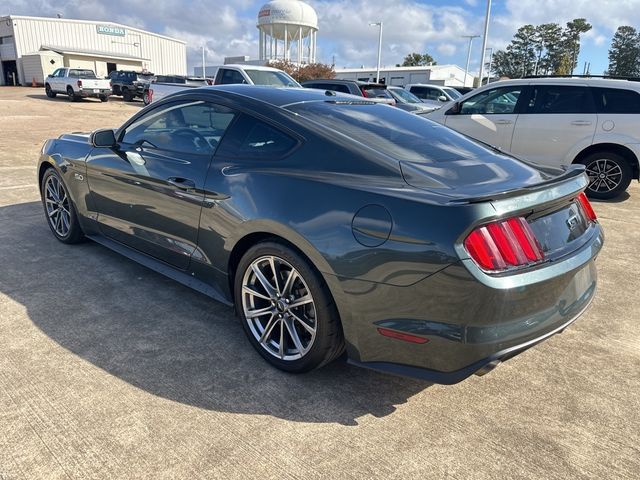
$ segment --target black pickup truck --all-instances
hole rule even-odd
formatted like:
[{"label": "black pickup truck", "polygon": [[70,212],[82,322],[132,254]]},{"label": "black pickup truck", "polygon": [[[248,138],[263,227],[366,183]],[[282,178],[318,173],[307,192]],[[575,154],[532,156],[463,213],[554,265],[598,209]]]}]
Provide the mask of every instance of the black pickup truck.
[{"label": "black pickup truck", "polygon": [[118,71],[114,71],[109,74],[109,78],[112,86],[112,95],[122,96],[124,101],[128,102],[133,101],[136,97],[143,98],[143,96],[145,89],[154,77],[153,73],[146,72],[126,71],[120,70]]}]

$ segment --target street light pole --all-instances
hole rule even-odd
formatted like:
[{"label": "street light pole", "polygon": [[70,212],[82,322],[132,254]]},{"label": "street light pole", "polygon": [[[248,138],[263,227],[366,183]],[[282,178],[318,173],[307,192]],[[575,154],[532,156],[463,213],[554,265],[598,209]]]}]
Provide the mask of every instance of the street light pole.
[{"label": "street light pole", "polygon": [[370,26],[379,26],[379,38],[377,63],[376,78],[376,83],[380,83],[380,75],[381,55],[382,37],[383,21],[379,21],[381,22],[369,23]]},{"label": "street light pole", "polygon": [[464,35],[463,38],[467,38],[469,39],[468,52],[465,70],[464,82],[463,86],[467,87],[467,79],[469,67],[471,51],[473,39],[479,37],[479,35]]},{"label": "street light pole", "polygon": [[490,81],[492,68],[492,66],[493,48],[489,47],[485,50],[489,50],[490,51],[489,56],[489,60],[487,77],[488,77],[487,81],[487,85]]},{"label": "street light pole", "polygon": [[479,86],[482,86],[482,81],[484,73],[484,62],[485,54],[487,47],[487,43],[488,37],[490,16],[491,6],[491,0],[487,0],[486,12],[484,29],[483,42],[481,53],[482,58],[480,63],[479,82]]}]

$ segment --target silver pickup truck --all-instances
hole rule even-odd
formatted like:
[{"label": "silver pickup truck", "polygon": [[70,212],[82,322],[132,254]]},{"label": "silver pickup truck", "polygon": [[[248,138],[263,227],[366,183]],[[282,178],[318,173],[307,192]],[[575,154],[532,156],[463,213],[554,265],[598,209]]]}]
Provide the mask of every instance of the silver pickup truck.
[{"label": "silver pickup truck", "polygon": [[277,87],[290,87],[299,88],[302,86],[285,72],[275,68],[263,66],[245,65],[225,65],[217,68],[214,82],[209,79],[194,77],[182,77],[187,80],[179,83],[172,83],[164,81],[160,81],[160,76],[157,81],[151,83],[143,98],[145,105],[158,100],[183,89],[211,85],[235,84],[266,85]]},{"label": "silver pickup truck", "polygon": [[75,101],[84,97],[93,97],[98,98],[103,102],[107,102],[112,92],[110,80],[106,79],[99,79],[92,70],[84,69],[67,68],[65,67],[56,70],[45,79],[45,89],[46,95],[50,98],[54,98],[59,94],[66,94],[70,101]]}]

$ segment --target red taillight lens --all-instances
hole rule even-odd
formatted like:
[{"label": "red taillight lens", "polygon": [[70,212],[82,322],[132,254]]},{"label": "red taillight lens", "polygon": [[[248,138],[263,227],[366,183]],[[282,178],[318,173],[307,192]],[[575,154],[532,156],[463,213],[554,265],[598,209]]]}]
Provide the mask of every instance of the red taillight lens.
[{"label": "red taillight lens", "polygon": [[596,214],[591,205],[587,197],[584,192],[578,195],[578,200],[583,210],[587,217],[591,221],[595,221],[597,218]]},{"label": "red taillight lens", "polygon": [[363,88],[361,88],[361,90],[363,97],[369,98],[368,97],[368,95],[365,89]]},{"label": "red taillight lens", "polygon": [[518,217],[487,224],[472,231],[465,240],[464,245],[471,258],[484,270],[495,271],[504,270],[511,267],[519,267],[542,261],[544,257],[542,250],[533,232],[524,218]]},{"label": "red taillight lens", "polygon": [[153,91],[154,90],[150,89],[148,91],[148,100],[150,104],[152,101],[153,95]]},{"label": "red taillight lens", "polygon": [[82,81],[80,80],[77,81],[77,85],[80,89],[82,86]]}]

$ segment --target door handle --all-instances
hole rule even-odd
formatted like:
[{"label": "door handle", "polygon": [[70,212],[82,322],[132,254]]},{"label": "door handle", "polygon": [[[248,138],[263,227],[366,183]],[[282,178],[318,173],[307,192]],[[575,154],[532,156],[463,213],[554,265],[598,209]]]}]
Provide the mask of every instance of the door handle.
[{"label": "door handle", "polygon": [[188,191],[194,190],[196,187],[195,183],[193,180],[177,177],[171,177],[166,180],[169,184],[181,190]]},{"label": "door handle", "polygon": [[514,123],[510,120],[498,120],[494,122],[498,125],[508,125]]},{"label": "door handle", "polygon": [[578,121],[573,121],[572,120],[571,125],[578,126],[589,126],[593,123],[591,121],[581,120],[576,120]]}]

